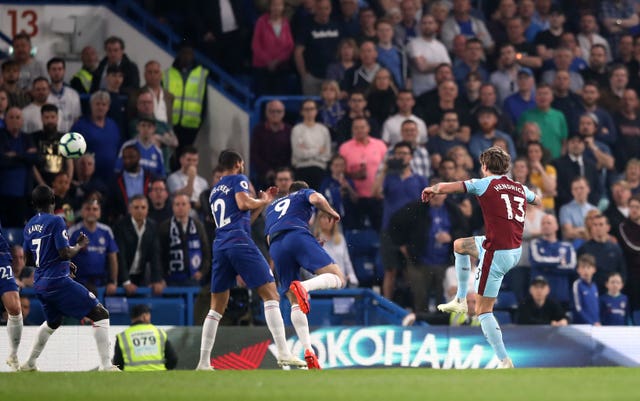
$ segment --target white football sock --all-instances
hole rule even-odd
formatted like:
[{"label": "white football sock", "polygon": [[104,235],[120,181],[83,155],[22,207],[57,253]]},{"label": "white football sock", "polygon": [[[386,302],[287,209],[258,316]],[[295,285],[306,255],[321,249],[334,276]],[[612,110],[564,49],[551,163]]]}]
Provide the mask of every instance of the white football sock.
[{"label": "white football sock", "polygon": [[288,359],[291,355],[286,343],[286,336],[284,324],[280,309],[279,302],[275,300],[264,301],[265,320],[271,333],[278,350],[278,359]]},{"label": "white football sock", "polygon": [[308,322],[307,316],[300,309],[299,305],[296,304],[291,306],[291,321],[294,327],[299,339],[305,350],[312,349],[311,345]]},{"label": "white football sock", "polygon": [[8,315],[7,327],[7,331],[9,339],[10,356],[16,356],[20,342],[23,328],[23,317],[21,312],[17,315]]},{"label": "white football sock", "polygon": [[342,288],[344,284],[338,275],[331,273],[324,273],[310,279],[301,282],[301,283],[307,291],[321,290],[328,289],[337,289]]},{"label": "white football sock", "polygon": [[44,348],[51,335],[54,333],[55,329],[50,328],[45,320],[38,329],[38,330],[33,343],[31,352],[27,363],[30,365],[34,365],[37,359],[40,355]]},{"label": "white football sock", "polygon": [[221,314],[212,309],[210,309],[203,324],[201,341],[199,366],[211,366],[211,353],[215,340],[220,319],[223,318]]},{"label": "white football sock", "polygon": [[93,333],[96,343],[102,369],[109,369],[112,365],[110,357],[109,329],[110,325],[109,319],[104,319],[93,322]]}]

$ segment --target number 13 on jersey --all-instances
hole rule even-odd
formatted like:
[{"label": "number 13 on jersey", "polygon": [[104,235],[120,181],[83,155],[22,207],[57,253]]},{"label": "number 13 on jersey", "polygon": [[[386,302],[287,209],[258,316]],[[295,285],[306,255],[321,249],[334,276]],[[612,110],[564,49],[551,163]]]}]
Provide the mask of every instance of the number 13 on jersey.
[{"label": "number 13 on jersey", "polygon": [[515,216],[512,206],[510,196],[507,194],[502,194],[501,198],[504,202],[506,207],[507,219],[512,220],[514,219],[519,222],[524,222],[525,218],[525,212],[524,207],[525,199],[521,197],[517,196],[512,197],[513,201],[517,204],[517,208]]}]

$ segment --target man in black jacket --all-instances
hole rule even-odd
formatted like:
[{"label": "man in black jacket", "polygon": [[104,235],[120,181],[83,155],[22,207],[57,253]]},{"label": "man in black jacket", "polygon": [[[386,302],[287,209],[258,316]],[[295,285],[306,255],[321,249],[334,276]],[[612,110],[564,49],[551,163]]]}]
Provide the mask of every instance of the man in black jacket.
[{"label": "man in black jacket", "polygon": [[517,324],[530,325],[540,325],[567,326],[567,320],[561,305],[557,302],[548,298],[550,290],[549,285],[544,276],[536,276],[532,281],[530,287],[530,296],[518,307],[517,316]]},{"label": "man in black jacket", "polygon": [[557,159],[553,163],[557,171],[557,185],[558,191],[556,199],[556,208],[559,209],[563,205],[572,201],[571,188],[571,184],[574,178],[580,176],[584,176],[589,184],[591,191],[588,198],[590,204],[597,205],[601,196],[599,182],[599,175],[596,164],[584,157],[585,145],[584,140],[579,135],[568,138],[567,145],[567,154]]},{"label": "man in black jacket", "polygon": [[[428,205],[418,201],[402,208],[391,217],[388,230],[394,243],[399,246],[407,261],[407,267],[408,279],[413,298],[414,311],[418,317],[428,311],[428,298],[430,294],[434,295],[436,303],[444,301],[443,284],[445,269],[452,263],[451,256],[453,252],[452,246],[454,239],[464,237],[469,235],[467,223],[456,204],[446,200],[447,195],[441,195],[433,198]],[[432,185],[438,180],[433,179]]]},{"label": "man in black jacket", "polygon": [[139,79],[139,71],[137,66],[134,62],[130,60],[124,52],[125,48],[124,42],[120,37],[112,36],[105,40],[105,50],[106,56],[102,59],[94,73],[91,85],[90,93],[106,88],[106,71],[108,66],[114,65],[121,68],[123,75],[123,82],[121,86],[121,92],[130,93],[139,88],[140,84]]},{"label": "man in black jacket", "polygon": [[160,295],[165,287],[162,269],[159,259],[159,245],[157,233],[157,224],[152,220],[148,219],[148,199],[143,195],[135,195],[130,199],[129,208],[129,214],[121,218],[113,227],[115,239],[119,249],[118,257],[119,275],[119,281],[129,296],[134,294],[139,286],[151,286],[155,295]]}]

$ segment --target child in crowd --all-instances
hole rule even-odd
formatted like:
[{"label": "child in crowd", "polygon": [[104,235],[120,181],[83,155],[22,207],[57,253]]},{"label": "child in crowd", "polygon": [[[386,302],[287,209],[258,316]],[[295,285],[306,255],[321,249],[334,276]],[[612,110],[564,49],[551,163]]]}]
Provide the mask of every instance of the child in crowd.
[{"label": "child in crowd", "polygon": [[600,305],[601,321],[603,325],[627,325],[629,321],[629,304],[627,296],[621,293],[624,283],[621,275],[617,272],[611,272],[608,277],[605,285],[607,289],[607,294],[600,295]]},{"label": "child in crowd", "polygon": [[593,281],[593,277],[596,271],[596,262],[594,256],[587,254],[583,254],[578,258],[577,273],[579,277],[573,284],[573,299],[574,303],[573,314],[573,323],[578,324],[590,324],[600,326],[600,312],[597,286]]},{"label": "child in crowd", "polygon": [[346,111],[346,107],[340,100],[340,88],[338,82],[334,80],[326,80],[322,83],[321,90],[321,100],[319,108],[319,113],[320,121],[331,130],[336,126],[338,121],[343,117]]}]

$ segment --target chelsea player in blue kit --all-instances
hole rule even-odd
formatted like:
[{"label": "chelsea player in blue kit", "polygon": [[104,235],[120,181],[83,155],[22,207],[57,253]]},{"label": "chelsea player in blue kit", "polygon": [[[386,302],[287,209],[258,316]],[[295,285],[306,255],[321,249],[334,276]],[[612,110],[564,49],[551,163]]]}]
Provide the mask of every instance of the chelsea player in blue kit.
[{"label": "chelsea player in blue kit", "polygon": [[[308,291],[343,288],[346,282],[341,269],[322,247],[309,230],[309,221],[315,208],[328,214],[336,222],[340,220],[340,216],[329,204],[324,196],[309,188],[305,181],[296,181],[290,186],[288,195],[273,202],[267,208],[265,230],[270,247],[269,251],[275,265],[281,291],[286,291],[286,295],[291,303],[291,321],[305,350],[305,359],[309,369],[321,369],[318,360],[311,346],[307,316],[310,309]],[[301,282],[299,272],[301,267],[317,275],[312,278]]]},{"label": "chelsea player in blue kit", "polygon": [[23,319],[21,311],[21,306],[18,291],[18,287],[12,271],[12,261],[11,252],[9,244],[0,231],[0,298],[8,314],[7,328],[7,332],[9,340],[9,356],[6,361],[7,365],[14,371],[19,370],[19,364],[17,355],[17,351],[21,340],[23,325]]},{"label": "chelsea player in blue kit", "polygon": [[265,319],[278,350],[278,365],[304,367],[307,363],[292,356],[287,346],[284,324],[280,310],[279,297],[272,273],[267,262],[258,249],[251,237],[251,221],[272,201],[276,191],[274,186],[266,192],[261,192],[258,200],[249,195],[249,179],[244,174],[244,161],[239,153],[231,150],[224,150],[219,157],[219,165],[223,168],[222,177],[212,190],[209,199],[211,209],[216,225],[216,235],[213,244],[213,250],[210,309],[203,324],[199,363],[195,370],[213,370],[210,358],[220,320],[228,304],[230,289],[236,285],[236,276],[239,274],[249,288],[255,288],[264,303]]},{"label": "chelsea player in blue kit", "polygon": [[93,321],[94,334],[100,359],[100,371],[118,371],[117,367],[112,366],[110,359],[109,330],[109,313],[85,287],[73,280],[71,276],[77,268],[68,261],[79,253],[90,242],[85,234],[79,234],[76,245],[70,247],[65,221],[59,216],[53,215],[54,201],[54,194],[51,188],[45,185],[39,185],[32,192],[32,202],[37,214],[29,220],[24,229],[24,247],[27,266],[35,266],[34,287],[37,297],[42,303],[46,320],[38,329],[28,360],[19,369],[23,371],[37,371],[36,361],[53,332],[61,325],[64,315],[79,319],[86,317]]}]

